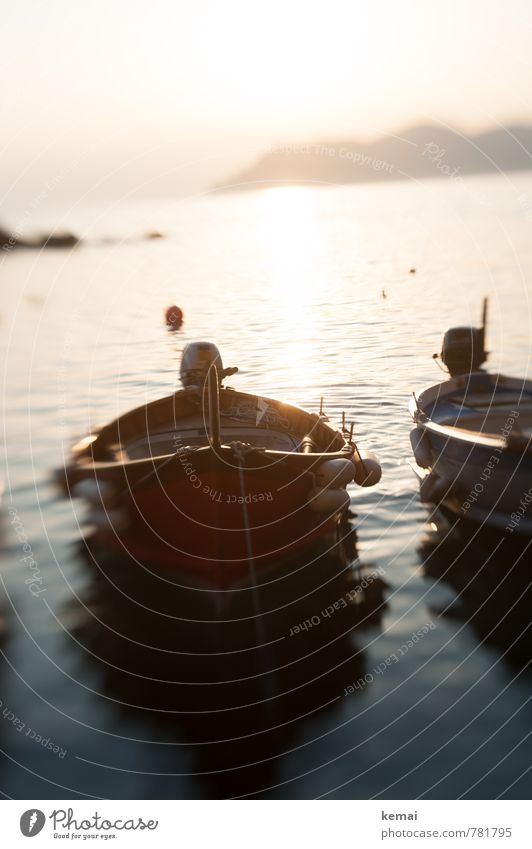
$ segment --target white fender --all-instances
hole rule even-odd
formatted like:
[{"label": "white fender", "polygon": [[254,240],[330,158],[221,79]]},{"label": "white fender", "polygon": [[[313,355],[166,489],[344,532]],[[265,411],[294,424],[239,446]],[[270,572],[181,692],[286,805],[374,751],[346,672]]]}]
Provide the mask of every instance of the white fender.
[{"label": "white fender", "polygon": [[436,473],[431,473],[424,478],[420,484],[420,497],[422,502],[427,503],[439,504],[444,497],[450,493],[451,486],[449,482],[441,478]]},{"label": "white fender", "polygon": [[410,440],[416,462],[421,468],[426,469],[430,468],[432,465],[432,455],[429,437],[425,431],[420,428],[414,428],[410,434]]},{"label": "white fender", "polygon": [[115,490],[111,483],[104,481],[97,481],[93,478],[88,478],[77,482],[71,487],[70,492],[73,497],[80,497],[85,499],[91,503],[99,505],[108,503],[113,500],[115,494]]},{"label": "white fender", "polygon": [[87,522],[95,527],[99,530],[108,531],[112,529],[116,532],[125,531],[130,524],[128,515],[126,511],[122,509],[117,509],[105,511],[92,508],[87,516]]},{"label": "white fender", "polygon": [[380,481],[382,474],[382,468],[376,456],[370,452],[355,452],[352,460],[355,470],[355,482],[362,487],[368,487],[376,485]]},{"label": "white fender", "polygon": [[325,460],[317,469],[315,474],[317,487],[322,488],[330,487],[336,489],[344,487],[354,480],[355,472],[353,465],[350,459],[338,459]]},{"label": "white fender", "polygon": [[316,487],[309,492],[308,499],[309,506],[313,511],[318,513],[333,514],[347,508],[350,503],[350,497],[345,489],[332,489]]}]

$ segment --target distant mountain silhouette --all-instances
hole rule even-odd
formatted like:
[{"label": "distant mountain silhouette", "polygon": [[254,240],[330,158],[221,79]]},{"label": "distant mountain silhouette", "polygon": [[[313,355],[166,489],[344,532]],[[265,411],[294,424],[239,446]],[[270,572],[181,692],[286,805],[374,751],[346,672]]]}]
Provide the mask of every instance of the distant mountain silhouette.
[{"label": "distant mountain silhouette", "polygon": [[215,187],[219,190],[241,190],[262,188],[275,183],[294,184],[337,184],[445,176],[456,179],[468,174],[505,172],[532,168],[532,126],[513,126],[501,129],[497,128],[472,136],[438,126],[416,126],[396,135],[390,134],[370,142],[354,140],[280,145],[274,147],[249,168]]}]

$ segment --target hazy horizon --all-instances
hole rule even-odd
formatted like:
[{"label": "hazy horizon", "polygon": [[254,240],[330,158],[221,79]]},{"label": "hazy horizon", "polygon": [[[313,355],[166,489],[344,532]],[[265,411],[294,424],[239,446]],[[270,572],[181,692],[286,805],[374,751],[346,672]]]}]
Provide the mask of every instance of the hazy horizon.
[{"label": "hazy horizon", "polygon": [[34,0],[17,7],[2,2],[4,93],[2,111],[4,133],[0,157],[1,196],[6,207],[38,192],[44,182],[51,182],[54,200],[121,196],[131,191],[144,195],[200,192],[250,163],[274,145],[337,138],[373,138],[417,124],[441,124],[470,133],[511,124],[530,124],[531,114],[532,70],[528,56],[532,18],[525,0],[516,0],[504,6],[474,0],[465,7],[452,0],[442,10],[415,0],[366,4],[334,0],[325,8],[320,4],[274,2],[263,8],[235,0],[221,6],[204,0],[193,5],[160,0],[147,5],[118,1],[109,6],[99,0],[88,7],[59,0],[51,6]]}]

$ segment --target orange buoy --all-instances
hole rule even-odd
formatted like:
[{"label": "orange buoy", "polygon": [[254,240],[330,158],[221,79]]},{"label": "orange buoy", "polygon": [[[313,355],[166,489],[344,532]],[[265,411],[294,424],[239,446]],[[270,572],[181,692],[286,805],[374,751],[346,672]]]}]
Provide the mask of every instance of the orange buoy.
[{"label": "orange buoy", "polygon": [[166,323],[170,328],[175,329],[179,328],[183,322],[184,314],[180,307],[176,305],[172,305],[166,309],[165,314]]}]

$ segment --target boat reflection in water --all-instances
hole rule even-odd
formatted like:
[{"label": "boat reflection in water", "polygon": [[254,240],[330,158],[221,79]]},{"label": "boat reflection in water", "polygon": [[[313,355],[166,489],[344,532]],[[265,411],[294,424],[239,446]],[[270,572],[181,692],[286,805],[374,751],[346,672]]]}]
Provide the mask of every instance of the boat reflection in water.
[{"label": "boat reflection in water", "polygon": [[[254,795],[274,787],[279,756],[290,748],[304,721],[337,705],[346,685],[364,675],[364,657],[353,636],[354,629],[378,625],[385,605],[383,579],[357,561],[353,530],[345,541],[353,560],[349,567],[337,559],[336,566],[325,556],[302,561],[280,580],[258,587],[260,611],[256,611],[257,598],[249,588],[241,591],[217,614],[198,590],[192,591],[147,574],[124,559],[102,554],[87,539],[84,550],[92,582],[78,605],[66,613],[91,664],[99,667],[101,696],[119,703],[124,719],[137,715],[145,725],[142,736],[152,740],[157,737],[176,747],[174,775],[183,774],[183,753],[198,794],[210,798]],[[145,772],[147,778],[158,761],[146,748]]]},{"label": "boat reflection in water", "polygon": [[456,594],[453,602],[440,612],[444,615],[462,619],[473,628],[481,642],[497,647],[511,664],[520,668],[527,666],[532,659],[532,631],[531,626],[532,588],[530,566],[532,539],[499,533],[490,528],[477,526],[465,519],[457,519],[455,514],[436,509],[430,517],[430,528],[420,547],[419,552],[425,573],[428,577],[447,583]]}]

